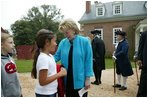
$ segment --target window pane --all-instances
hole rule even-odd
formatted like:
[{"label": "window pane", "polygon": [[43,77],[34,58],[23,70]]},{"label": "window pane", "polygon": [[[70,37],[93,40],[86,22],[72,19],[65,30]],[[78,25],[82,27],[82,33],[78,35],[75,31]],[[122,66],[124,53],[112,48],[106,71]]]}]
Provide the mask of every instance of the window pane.
[{"label": "window pane", "polygon": [[120,30],[121,32],[122,30],[122,28],[113,28],[113,44],[114,44],[118,43],[117,38],[117,34],[116,36],[115,32]]},{"label": "window pane", "polygon": [[98,15],[103,15],[103,8],[98,8]]},{"label": "window pane", "polygon": [[96,30],[100,30],[101,31],[101,35],[100,33],[99,36],[103,41],[103,29],[94,29]]},{"label": "window pane", "polygon": [[120,14],[120,5],[116,5],[118,6],[115,6],[115,14]]}]

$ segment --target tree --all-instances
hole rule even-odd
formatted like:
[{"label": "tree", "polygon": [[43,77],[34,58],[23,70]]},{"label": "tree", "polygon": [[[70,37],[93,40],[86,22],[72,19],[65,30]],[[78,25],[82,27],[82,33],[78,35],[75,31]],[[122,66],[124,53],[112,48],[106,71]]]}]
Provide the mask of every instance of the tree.
[{"label": "tree", "polygon": [[135,36],[134,38],[135,34],[135,25],[132,25],[128,27],[126,31],[127,33],[127,38],[129,45],[129,56],[130,60],[133,60],[133,56],[135,52]]},{"label": "tree", "polygon": [[13,24],[11,25],[11,29],[14,35],[15,44],[18,45],[32,45],[34,41],[36,34],[39,30],[44,28],[45,29],[51,30],[52,31],[57,34],[59,34],[58,29],[59,21],[65,16],[61,15],[61,10],[56,8],[56,6],[54,5],[42,5],[39,7],[33,7],[28,11],[27,16],[23,17],[22,19],[18,20]]}]

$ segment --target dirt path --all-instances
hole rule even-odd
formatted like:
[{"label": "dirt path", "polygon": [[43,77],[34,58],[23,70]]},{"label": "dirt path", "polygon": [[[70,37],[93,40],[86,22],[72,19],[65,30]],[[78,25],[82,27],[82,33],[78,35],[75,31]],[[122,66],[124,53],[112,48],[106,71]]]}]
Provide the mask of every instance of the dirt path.
[{"label": "dirt path", "polygon": [[[89,95],[87,96],[92,97],[111,97],[115,96],[120,97],[135,97],[138,89],[136,76],[135,74],[129,77],[128,78],[127,83],[128,87],[127,90],[123,91],[121,91],[117,89],[116,88],[116,92],[114,95],[114,88],[112,86],[114,82],[113,81],[113,69],[107,69],[103,71],[102,76],[102,84],[100,85],[91,85],[91,88],[89,90]],[[34,89],[36,80],[31,78],[30,75],[30,73],[19,73],[19,76],[22,88],[23,96],[26,97],[32,97],[36,96],[34,94]],[[92,76],[91,81],[94,81],[94,77],[93,78]],[[135,69],[132,70],[135,72]],[[140,76],[140,72],[139,70],[139,74]]]}]

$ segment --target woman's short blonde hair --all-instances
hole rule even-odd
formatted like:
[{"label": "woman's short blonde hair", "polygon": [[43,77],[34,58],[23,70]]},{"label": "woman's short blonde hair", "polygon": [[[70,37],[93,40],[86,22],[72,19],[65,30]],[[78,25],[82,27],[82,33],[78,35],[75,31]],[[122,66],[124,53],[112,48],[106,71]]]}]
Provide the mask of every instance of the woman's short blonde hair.
[{"label": "woman's short blonde hair", "polygon": [[75,22],[71,19],[66,19],[62,21],[61,22],[59,25],[59,31],[62,32],[65,30],[69,30],[69,29],[73,30],[76,34],[79,34],[79,30],[80,31],[78,27]]}]

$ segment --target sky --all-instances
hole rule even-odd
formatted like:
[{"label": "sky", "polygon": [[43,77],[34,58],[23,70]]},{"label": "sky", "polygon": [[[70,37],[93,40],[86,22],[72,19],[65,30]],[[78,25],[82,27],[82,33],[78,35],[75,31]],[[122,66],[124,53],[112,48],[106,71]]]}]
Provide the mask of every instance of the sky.
[{"label": "sky", "polygon": [[[72,18],[78,25],[79,26],[80,26],[78,22],[84,13],[85,11],[86,0],[0,0],[0,5],[1,13],[0,17],[1,27],[3,27],[3,28],[8,30],[9,32],[10,30],[10,25],[14,23],[18,20],[22,18],[27,15],[28,10],[32,8],[34,6],[40,7],[40,6],[44,4],[53,5],[57,5],[55,6],[59,9],[61,9],[61,14],[64,15],[64,18]],[[100,2],[111,2],[111,0],[103,0]],[[94,1],[91,1],[91,4],[94,4]]]}]

